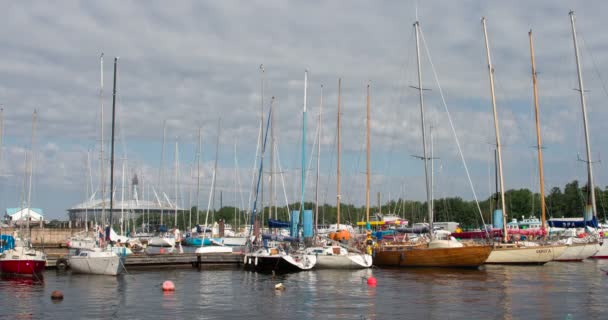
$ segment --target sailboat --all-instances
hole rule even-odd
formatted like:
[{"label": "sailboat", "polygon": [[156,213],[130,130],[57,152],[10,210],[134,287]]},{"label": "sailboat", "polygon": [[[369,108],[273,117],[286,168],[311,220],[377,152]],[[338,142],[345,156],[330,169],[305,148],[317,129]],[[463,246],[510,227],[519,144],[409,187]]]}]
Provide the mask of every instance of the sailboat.
[{"label": "sailboat", "polygon": [[506,219],[507,215],[505,203],[504,186],[502,158],[500,135],[494,90],[494,70],[492,64],[490,55],[485,16],[482,23],[484,33],[490,82],[491,98],[493,110],[497,153],[502,213],[503,227],[503,241],[500,243],[495,243],[494,248],[491,253],[486,262],[488,264],[543,264],[552,260],[560,256],[566,249],[564,245],[542,245],[532,242],[523,242],[509,243]]},{"label": "sailboat", "polygon": [[425,138],[425,121],[419,42],[419,21],[414,22],[416,37],[416,43],[418,74],[418,87],[420,104],[423,153],[423,160],[425,168],[425,178],[430,241],[417,242],[382,242],[375,251],[374,264],[380,266],[417,267],[477,267],[484,263],[490,254],[492,249],[489,245],[466,244],[456,241],[453,237],[435,233],[433,229],[433,215],[431,210],[430,191],[428,168],[427,148]]},{"label": "sailboat", "polygon": [[[175,238],[170,234],[166,232],[166,228],[163,223],[164,213],[164,207],[161,199],[156,199],[161,207],[160,220],[160,227],[159,234],[153,237],[148,240],[148,246],[157,247],[175,247]],[[165,149],[166,135],[166,121],[163,121],[163,134],[161,154],[161,161],[159,171],[159,186],[162,196],[166,196],[162,189],[163,167]]]},{"label": "sailboat", "polygon": [[[587,162],[588,186],[588,191],[589,195],[587,205],[585,209],[585,216],[582,220],[593,220],[592,218],[596,216],[595,187],[593,182],[591,152],[590,147],[587,118],[583,84],[582,73],[580,66],[579,55],[575,26],[575,19],[574,12],[570,11],[570,16],[574,47],[577,66],[577,72],[579,84],[579,91],[582,109],[587,156],[586,164]],[[580,239],[575,237],[570,237],[560,242],[568,245],[564,253],[555,260],[559,261],[581,261],[598,253],[602,245],[598,241],[597,235],[592,235]]]},{"label": "sailboat", "polygon": [[[30,276],[39,278],[42,277],[46,264],[46,256],[43,252],[36,250],[31,247],[31,240],[29,236],[30,230],[31,206],[32,179],[34,167],[34,147],[37,113],[35,110],[33,114],[32,131],[32,137],[31,152],[29,164],[29,178],[27,199],[26,208],[22,209],[21,220],[25,217],[26,221],[26,228],[27,236],[22,234],[20,238],[13,239],[15,243],[13,247],[3,251],[0,255],[0,273],[4,276]],[[28,162],[26,152],[26,163]],[[3,125],[3,118],[0,119]],[[22,213],[26,210],[26,214]],[[0,116],[3,117],[3,112]],[[2,134],[0,128],[0,135]]]},{"label": "sailboat", "polygon": [[[115,250],[110,247],[105,249],[97,247],[89,250],[81,250],[77,255],[69,256],[69,263],[71,270],[75,273],[79,273],[105,275],[117,276],[121,270],[121,258]],[[118,58],[114,58],[113,98],[112,115],[111,155],[110,192],[110,210],[109,223],[105,230],[106,238],[109,241],[112,231],[113,196],[114,180],[114,148],[115,126],[116,89],[116,82]],[[102,77],[101,87],[103,88],[103,53],[100,59],[101,63]],[[104,232],[100,228],[98,231]]]},{"label": "sailboat", "polygon": [[[368,254],[360,252],[353,252],[336,242],[330,242],[320,246],[310,247],[306,249],[307,253],[316,255],[317,261],[315,268],[318,269],[357,269],[368,268],[372,266],[372,256]],[[367,148],[367,153],[369,156],[369,120],[370,122],[369,111],[370,107],[369,98],[370,87],[368,83],[367,90],[367,135],[368,139]],[[317,164],[317,185],[316,200],[317,204],[316,209],[318,212],[318,190],[319,164]],[[321,126],[321,115],[323,102],[321,93],[321,99],[319,115],[319,126]],[[320,153],[321,131],[319,128],[318,142],[319,146],[318,152]],[[338,84],[340,92],[341,90],[341,78]],[[369,195],[369,184],[367,190]],[[369,202],[367,202],[368,208],[369,211]],[[338,125],[338,131],[341,129]]]},{"label": "sailboat", "polygon": [[[310,270],[317,264],[317,256],[301,250],[290,250],[289,244],[273,247],[263,246],[252,252],[246,253],[244,257],[244,268],[247,270],[266,273],[286,273]],[[302,132],[302,175],[301,188],[302,195],[300,212],[296,211],[292,212],[291,223],[291,236],[298,239],[299,231],[297,225],[300,215],[304,214],[305,159],[306,116],[307,98],[308,71],[305,71],[304,82],[304,98]],[[258,173],[258,179],[251,221],[252,230],[255,224],[258,195],[263,172],[263,162],[261,162]],[[262,158],[265,152],[270,122],[273,110],[271,105],[266,126],[266,130],[262,146]],[[304,237],[312,237],[308,233],[310,230],[304,229]]]}]

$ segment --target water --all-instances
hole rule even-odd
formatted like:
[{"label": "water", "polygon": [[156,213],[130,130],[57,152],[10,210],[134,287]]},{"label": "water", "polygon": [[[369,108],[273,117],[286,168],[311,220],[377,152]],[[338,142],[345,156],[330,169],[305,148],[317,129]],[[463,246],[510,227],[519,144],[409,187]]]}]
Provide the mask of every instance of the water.
[{"label": "water", "polygon": [[[200,271],[190,268],[174,268],[147,270],[132,270],[118,277],[79,275],[50,271],[45,272],[44,284],[37,284],[30,280],[0,280],[0,318],[101,319],[115,318],[128,319],[302,319],[386,319],[393,316],[405,319],[608,319],[608,276],[601,269],[608,270],[608,261],[586,261],[581,263],[550,263],[544,266],[486,266],[478,270],[440,269],[375,269],[357,271],[337,270],[313,271],[274,277],[243,271],[237,267],[208,267]],[[174,293],[163,293],[159,285],[165,280],[172,280],[177,287]],[[50,298],[52,290],[62,290],[65,297],[63,301],[53,302]],[[370,288],[364,278],[373,274],[377,279],[379,285]],[[283,283],[286,289],[280,292],[273,288],[278,283]]]}]

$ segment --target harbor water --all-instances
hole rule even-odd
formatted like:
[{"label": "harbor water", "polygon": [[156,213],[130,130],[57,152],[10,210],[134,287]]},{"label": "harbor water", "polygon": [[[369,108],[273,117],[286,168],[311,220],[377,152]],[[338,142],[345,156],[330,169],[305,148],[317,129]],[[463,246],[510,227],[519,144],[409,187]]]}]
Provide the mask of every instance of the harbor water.
[{"label": "harbor water", "polygon": [[[449,269],[414,269],[322,270],[275,276],[242,271],[238,266],[204,267],[201,271],[186,267],[176,268],[131,270],[117,277],[72,274],[64,271],[46,270],[43,283],[28,279],[0,279],[0,318],[23,319],[75,319],[79,318],[98,319],[315,319],[387,319],[397,317],[401,319],[608,319],[608,276],[604,270],[608,270],[608,261],[585,261],[578,263],[549,263],[544,266],[484,266],[477,270]],[[175,292],[163,293],[160,284],[168,279],[175,283]],[[53,290],[63,291],[64,299],[58,302],[50,299]],[[368,286],[366,278],[373,275],[377,280],[377,286]],[[282,283],[286,290],[274,290],[277,283]]]}]

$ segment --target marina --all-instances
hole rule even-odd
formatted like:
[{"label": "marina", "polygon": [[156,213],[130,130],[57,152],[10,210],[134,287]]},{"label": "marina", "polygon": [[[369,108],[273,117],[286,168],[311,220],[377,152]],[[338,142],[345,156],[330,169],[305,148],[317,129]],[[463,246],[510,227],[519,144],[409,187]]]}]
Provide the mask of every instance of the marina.
[{"label": "marina", "polygon": [[0,318],[188,319],[608,319],[608,171],[602,164],[608,115],[603,106],[608,94],[603,76],[608,70],[608,50],[600,30],[606,22],[594,0],[572,7],[546,0],[517,5],[507,2],[456,3],[451,1],[376,3],[360,2],[302,3],[294,1],[238,4],[187,0],[174,4],[125,2],[118,6],[102,3],[7,4],[2,39],[4,54],[0,60],[0,207]]}]

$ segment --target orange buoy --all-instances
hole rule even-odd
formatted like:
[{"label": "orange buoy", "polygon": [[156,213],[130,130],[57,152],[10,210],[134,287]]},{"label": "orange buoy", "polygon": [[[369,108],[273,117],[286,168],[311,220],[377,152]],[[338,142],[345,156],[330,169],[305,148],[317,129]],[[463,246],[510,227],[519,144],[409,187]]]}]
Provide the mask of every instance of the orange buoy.
[{"label": "orange buoy", "polygon": [[166,281],[164,281],[162,285],[162,290],[166,292],[169,291],[175,291],[175,286],[173,282],[168,280]]},{"label": "orange buoy", "polygon": [[63,300],[64,297],[62,292],[57,290],[53,291],[52,291],[51,295],[51,299],[54,300]]},{"label": "orange buoy", "polygon": [[371,286],[376,286],[377,282],[376,278],[372,276],[367,279],[367,284]]}]

